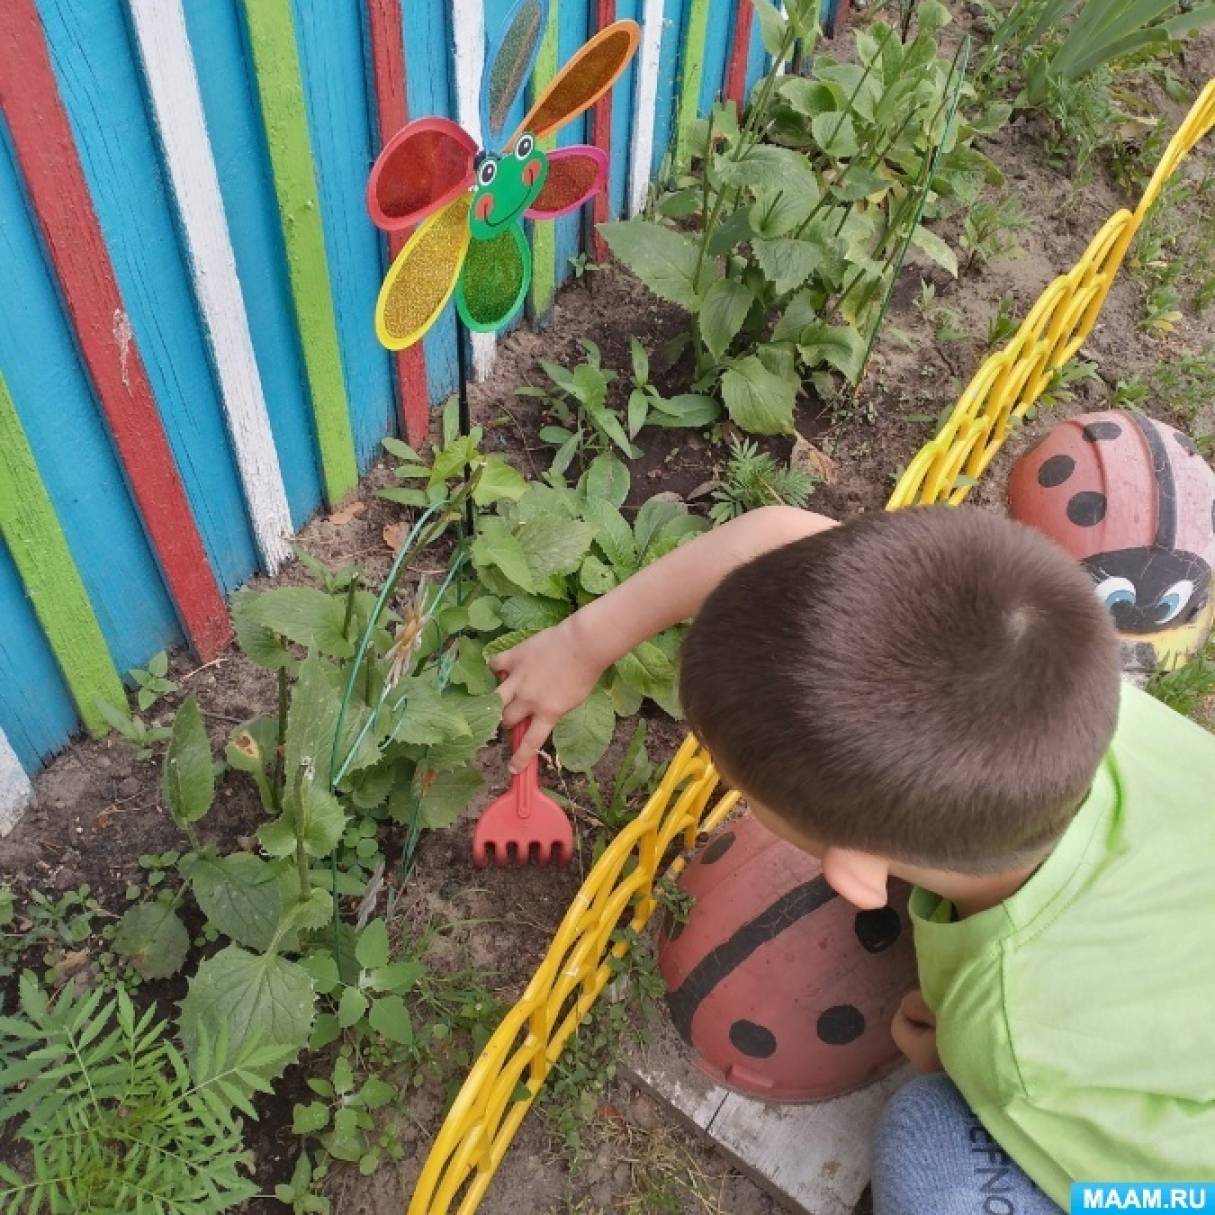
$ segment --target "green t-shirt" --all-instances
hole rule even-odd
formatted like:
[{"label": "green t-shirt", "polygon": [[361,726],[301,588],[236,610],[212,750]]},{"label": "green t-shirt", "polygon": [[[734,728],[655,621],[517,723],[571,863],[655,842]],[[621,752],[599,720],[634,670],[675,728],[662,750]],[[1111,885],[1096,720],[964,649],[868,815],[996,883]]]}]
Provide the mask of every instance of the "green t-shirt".
[{"label": "green t-shirt", "polygon": [[1000,905],[953,923],[951,904],[925,890],[914,890],[911,905],[922,992],[937,1017],[937,1045],[943,1065],[987,1130],[1032,1179],[1066,1210],[1072,1180],[1215,1180],[1215,737],[1128,684],[1122,698],[1118,731],[1089,795],[1055,850],[1022,888]]}]

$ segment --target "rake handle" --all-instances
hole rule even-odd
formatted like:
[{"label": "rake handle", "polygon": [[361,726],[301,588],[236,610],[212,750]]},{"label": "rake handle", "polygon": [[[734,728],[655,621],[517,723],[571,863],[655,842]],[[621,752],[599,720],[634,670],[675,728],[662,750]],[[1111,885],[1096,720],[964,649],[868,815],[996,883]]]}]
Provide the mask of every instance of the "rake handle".
[{"label": "rake handle", "polygon": [[[526,819],[531,817],[534,804],[534,797],[539,793],[538,756],[534,756],[524,770],[511,776],[510,793],[514,799],[516,812],[519,818]],[[513,752],[519,750],[531,720],[525,719],[511,728],[511,747]]]}]

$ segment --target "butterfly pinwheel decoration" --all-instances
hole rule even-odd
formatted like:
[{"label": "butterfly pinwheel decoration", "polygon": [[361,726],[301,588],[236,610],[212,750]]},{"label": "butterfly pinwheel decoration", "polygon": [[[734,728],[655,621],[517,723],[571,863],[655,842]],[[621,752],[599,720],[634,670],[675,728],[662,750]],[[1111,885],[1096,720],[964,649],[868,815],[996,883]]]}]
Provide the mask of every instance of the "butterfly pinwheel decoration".
[{"label": "butterfly pinwheel decoration", "polygon": [[522,304],[531,280],[531,256],[522,220],[552,220],[575,209],[604,186],[608,160],[601,149],[583,144],[545,153],[539,143],[593,105],[614,83],[636,50],[640,31],[635,21],[621,20],[605,27],[589,40],[552,80],[512,136],[504,139],[509,113],[531,72],[548,18],[548,0],[518,0],[485,60],[480,104],[483,150],[458,124],[438,116],[411,121],[386,144],[372,169],[367,192],[368,211],[378,227],[390,231],[419,225],[390,266],[376,303],[375,324],[380,341],[389,349],[402,349],[420,341],[454,294],[458,313],[470,331],[495,332],[511,320]]}]

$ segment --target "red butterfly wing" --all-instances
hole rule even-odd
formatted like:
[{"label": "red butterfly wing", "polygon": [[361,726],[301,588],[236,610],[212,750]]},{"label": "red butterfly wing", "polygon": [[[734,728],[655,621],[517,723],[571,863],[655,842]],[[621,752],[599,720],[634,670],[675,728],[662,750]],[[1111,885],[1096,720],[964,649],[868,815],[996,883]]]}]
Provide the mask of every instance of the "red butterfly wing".
[{"label": "red butterfly wing", "polygon": [[596,146],[578,145],[549,153],[547,177],[540,193],[525,214],[530,219],[553,219],[572,211],[600,190],[607,178],[608,162],[605,152]]},{"label": "red butterfly wing", "polygon": [[379,228],[390,231],[411,226],[445,206],[472,185],[476,144],[460,127],[446,118],[428,117],[408,123],[384,146],[372,169],[367,188],[367,207],[373,221]]}]

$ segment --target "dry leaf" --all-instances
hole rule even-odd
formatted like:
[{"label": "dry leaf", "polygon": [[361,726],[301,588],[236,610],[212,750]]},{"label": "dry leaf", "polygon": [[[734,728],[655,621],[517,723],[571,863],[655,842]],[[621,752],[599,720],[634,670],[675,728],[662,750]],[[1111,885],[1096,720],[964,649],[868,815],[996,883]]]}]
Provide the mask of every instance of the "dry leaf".
[{"label": "dry leaf", "polygon": [[796,435],[790,461],[792,466],[806,472],[817,480],[825,484],[835,483],[837,472],[834,461],[823,452],[801,436]]},{"label": "dry leaf", "polygon": [[405,521],[386,525],[381,533],[386,544],[393,552],[397,552],[404,542],[408,534],[408,527]]},{"label": "dry leaf", "polygon": [[329,516],[327,521],[332,524],[340,526],[350,523],[356,516],[367,510],[367,503],[356,500]]},{"label": "dry leaf", "polygon": [[88,964],[90,954],[88,949],[66,952],[50,969],[50,979],[53,986],[57,986],[78,973]]}]

